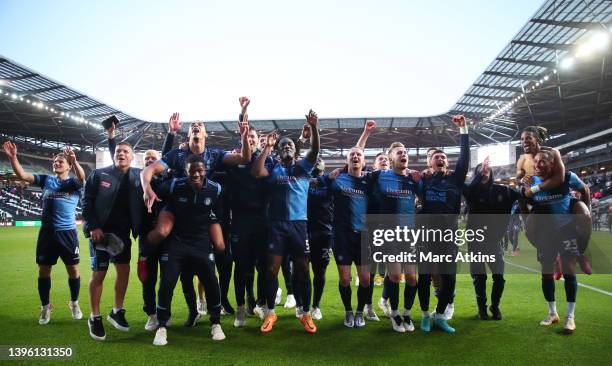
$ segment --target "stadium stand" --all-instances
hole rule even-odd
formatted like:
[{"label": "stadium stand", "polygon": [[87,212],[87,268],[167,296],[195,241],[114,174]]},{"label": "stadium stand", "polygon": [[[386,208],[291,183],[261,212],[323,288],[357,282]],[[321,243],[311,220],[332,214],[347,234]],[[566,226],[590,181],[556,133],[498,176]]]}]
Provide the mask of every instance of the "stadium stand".
[{"label": "stadium stand", "polygon": [[[0,187],[0,219],[5,218],[1,221],[32,220],[40,220],[42,212],[42,194],[39,189],[31,188],[26,188],[22,186],[12,185]],[[82,209],[78,206],[76,214],[77,219],[81,218]]]}]

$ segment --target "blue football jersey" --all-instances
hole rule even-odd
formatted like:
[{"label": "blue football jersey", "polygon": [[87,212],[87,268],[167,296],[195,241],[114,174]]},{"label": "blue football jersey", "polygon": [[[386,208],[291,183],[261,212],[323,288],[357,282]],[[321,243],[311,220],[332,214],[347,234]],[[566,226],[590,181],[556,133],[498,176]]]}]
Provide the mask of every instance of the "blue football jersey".
[{"label": "blue football jersey", "polygon": [[301,159],[295,164],[285,168],[280,162],[264,165],[269,174],[266,180],[269,186],[269,214],[270,220],[277,221],[296,221],[307,220],[307,206],[309,183],[314,165],[306,159]]}]

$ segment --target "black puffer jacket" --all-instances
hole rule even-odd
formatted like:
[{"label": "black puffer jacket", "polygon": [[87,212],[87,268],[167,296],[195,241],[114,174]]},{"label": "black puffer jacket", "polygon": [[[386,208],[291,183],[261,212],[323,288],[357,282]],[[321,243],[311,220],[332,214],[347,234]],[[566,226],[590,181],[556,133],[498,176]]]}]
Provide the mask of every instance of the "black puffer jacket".
[{"label": "black puffer jacket", "polygon": [[468,216],[467,228],[472,230],[486,228],[485,236],[488,243],[496,243],[501,240],[508,226],[513,204],[520,198],[520,194],[513,189],[507,186],[494,183],[494,176],[491,170],[490,178],[486,183],[482,183],[483,176],[478,171],[481,165],[480,163],[474,170],[474,177],[471,183],[465,186],[463,194],[466,200]]}]

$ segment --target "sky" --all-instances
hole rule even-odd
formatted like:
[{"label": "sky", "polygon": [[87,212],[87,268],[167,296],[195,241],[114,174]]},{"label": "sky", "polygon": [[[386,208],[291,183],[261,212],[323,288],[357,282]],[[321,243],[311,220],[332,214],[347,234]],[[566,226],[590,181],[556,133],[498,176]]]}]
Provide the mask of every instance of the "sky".
[{"label": "sky", "polygon": [[239,112],[238,97],[245,95],[253,100],[248,112],[252,119],[300,118],[312,107],[322,118],[427,116],[446,113],[543,3],[536,0],[496,0],[427,1],[405,0],[366,1],[324,0],[294,1],[283,0],[236,1],[44,1],[0,0],[0,55],[12,60],[140,119],[158,122],[167,121],[172,112],[180,112],[183,120],[233,120]]}]

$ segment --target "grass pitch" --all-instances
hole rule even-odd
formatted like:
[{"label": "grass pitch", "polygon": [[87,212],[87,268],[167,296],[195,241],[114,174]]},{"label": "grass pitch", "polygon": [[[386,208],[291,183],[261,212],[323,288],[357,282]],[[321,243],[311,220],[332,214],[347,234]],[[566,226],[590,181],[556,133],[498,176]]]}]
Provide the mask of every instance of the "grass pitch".
[{"label": "grass pitch", "polygon": [[[245,329],[236,329],[230,316],[223,317],[222,326],[228,338],[221,343],[210,340],[210,326],[204,319],[194,328],[183,328],[187,312],[179,284],[176,289],[173,306],[174,325],[168,331],[169,344],[165,347],[152,346],[154,333],[143,330],[146,317],[142,310],[141,287],[133,267],[125,305],[131,329],[128,333],[117,331],[105,319],[106,341],[98,343],[89,337],[86,320],[73,321],[67,305],[69,294],[66,272],[61,262],[53,268],[51,301],[55,308],[50,323],[45,326],[38,325],[39,307],[36,278],[35,249],[37,228],[0,228],[0,303],[1,345],[53,345],[74,347],[76,364],[216,364],[314,365],[407,364],[494,364],[567,365],[571,364],[612,365],[612,296],[579,286],[576,313],[577,332],[570,336],[561,334],[562,324],[543,328],[537,324],[546,315],[547,307],[540,291],[540,276],[515,265],[506,277],[506,288],[501,305],[504,321],[476,321],[476,304],[470,276],[458,275],[455,315],[451,323],[458,331],[453,336],[436,330],[426,335],[418,329],[413,333],[400,334],[392,332],[389,320],[377,309],[382,322],[368,322],[364,329],[348,329],[343,326],[343,310],[338,292],[337,270],[333,264],[328,268],[326,286],[322,302],[323,320],[317,322],[320,331],[314,335],[305,334],[293,311],[278,307],[279,320],[272,333],[263,336],[259,331],[260,319],[250,317]],[[612,259],[612,233],[594,233],[591,249],[593,262]],[[89,313],[87,284],[90,276],[87,241],[81,236],[81,260],[82,282],[80,302],[85,318]],[[599,274],[591,276],[579,275],[578,282],[612,294],[612,274]],[[506,257],[511,262],[527,268],[538,269],[533,248],[521,237],[521,257]],[[114,270],[110,270],[106,280],[102,303],[104,316],[111,310],[113,296]],[[565,312],[564,286],[559,280],[556,291],[558,309],[562,317]],[[417,299],[412,312],[417,326],[421,317]],[[380,297],[382,287],[375,287],[374,302]],[[38,362],[33,361],[16,361],[10,364]],[[133,245],[135,261],[137,245]],[[233,302],[233,288],[229,296]],[[356,289],[352,294],[356,303]]]}]

